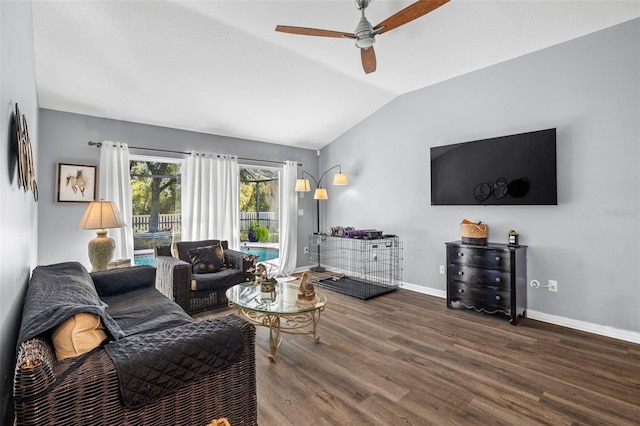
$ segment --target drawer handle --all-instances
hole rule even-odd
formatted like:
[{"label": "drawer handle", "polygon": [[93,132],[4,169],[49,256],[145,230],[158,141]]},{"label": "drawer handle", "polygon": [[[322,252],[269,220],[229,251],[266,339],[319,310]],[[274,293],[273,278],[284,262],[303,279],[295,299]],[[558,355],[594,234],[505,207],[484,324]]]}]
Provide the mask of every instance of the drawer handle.
[{"label": "drawer handle", "polygon": [[497,295],[495,296],[496,300],[501,300],[501,296]]},{"label": "drawer handle", "polygon": [[501,281],[501,278],[500,277],[496,277],[495,281],[498,283],[502,282]]},{"label": "drawer handle", "polygon": [[459,294],[464,293],[464,289],[458,289],[458,293],[461,293]]},{"label": "drawer handle", "polygon": [[496,261],[500,261],[502,259],[498,256],[496,256],[495,259]]},{"label": "drawer handle", "polygon": [[460,252],[458,254],[459,258],[460,257],[464,256],[464,253]]},{"label": "drawer handle", "polygon": [[459,271],[458,274],[460,276],[464,275],[464,272],[463,271]]}]

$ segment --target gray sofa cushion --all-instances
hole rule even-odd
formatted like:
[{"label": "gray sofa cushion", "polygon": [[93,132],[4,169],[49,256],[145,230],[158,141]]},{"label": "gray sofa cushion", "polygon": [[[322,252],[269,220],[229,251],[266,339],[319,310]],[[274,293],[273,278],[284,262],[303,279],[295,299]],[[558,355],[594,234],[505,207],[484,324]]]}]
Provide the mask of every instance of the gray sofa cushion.
[{"label": "gray sofa cushion", "polygon": [[[213,372],[221,370],[240,358],[244,348],[244,342],[242,332],[236,323],[226,317],[221,317],[152,332],[148,332],[128,337],[105,346],[106,351],[116,366],[121,394],[124,405],[131,408],[138,408],[160,397],[174,393],[191,382]],[[220,387],[228,384],[219,382]]]},{"label": "gray sofa cushion", "polygon": [[129,336],[142,333],[150,333],[160,330],[167,329],[195,322],[183,309],[154,288],[143,288],[120,294],[102,298],[109,306],[107,312],[119,325],[125,336]]},{"label": "gray sofa cushion", "polygon": [[153,288],[155,284],[156,269],[154,267],[145,265],[119,268],[101,271],[92,272],[91,277],[95,285],[98,295],[102,297],[115,295],[142,288]]}]

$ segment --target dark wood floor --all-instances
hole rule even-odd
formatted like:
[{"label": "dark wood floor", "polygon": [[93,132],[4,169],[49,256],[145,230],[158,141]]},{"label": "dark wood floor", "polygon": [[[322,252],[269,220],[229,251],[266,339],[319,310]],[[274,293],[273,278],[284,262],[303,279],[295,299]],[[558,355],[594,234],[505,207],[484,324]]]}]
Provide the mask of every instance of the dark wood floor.
[{"label": "dark wood floor", "polygon": [[[268,328],[258,327],[256,343],[259,425],[536,425],[640,425],[640,345],[625,342],[526,319],[514,327],[503,317],[488,316],[465,310],[448,310],[443,299],[404,290],[399,291],[366,301],[327,291],[329,301],[319,325],[320,343],[316,344],[311,337],[285,335],[276,363],[269,362]],[[228,315],[229,310],[199,317]]]}]

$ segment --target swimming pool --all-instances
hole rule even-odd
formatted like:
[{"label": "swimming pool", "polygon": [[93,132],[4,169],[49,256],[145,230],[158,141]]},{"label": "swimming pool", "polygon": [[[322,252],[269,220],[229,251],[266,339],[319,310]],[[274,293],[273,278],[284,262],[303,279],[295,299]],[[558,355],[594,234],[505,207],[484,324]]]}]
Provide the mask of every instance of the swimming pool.
[{"label": "swimming pool", "polygon": [[[277,248],[261,247],[243,246],[240,251],[258,256],[258,261],[267,261],[275,259],[279,257],[279,249]],[[145,254],[136,254],[134,258],[134,265],[144,265],[155,266],[155,258],[153,253],[148,254],[144,253]]]},{"label": "swimming pool", "polygon": [[155,259],[154,254],[136,254],[134,257],[134,265],[144,265],[155,266]]},{"label": "swimming pool", "polygon": [[258,256],[258,261],[267,261],[275,259],[279,257],[279,249],[275,248],[263,247],[242,246],[240,251],[247,253]]}]

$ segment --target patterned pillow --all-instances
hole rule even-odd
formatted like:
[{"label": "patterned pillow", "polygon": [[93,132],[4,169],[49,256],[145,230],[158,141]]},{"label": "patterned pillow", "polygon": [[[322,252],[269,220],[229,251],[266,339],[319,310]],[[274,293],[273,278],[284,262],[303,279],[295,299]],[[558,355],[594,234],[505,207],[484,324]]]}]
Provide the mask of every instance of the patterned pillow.
[{"label": "patterned pillow", "polygon": [[188,250],[192,266],[192,272],[195,274],[211,273],[220,271],[227,268],[224,259],[224,254],[222,246],[218,245],[219,246],[212,246],[200,247]]}]

